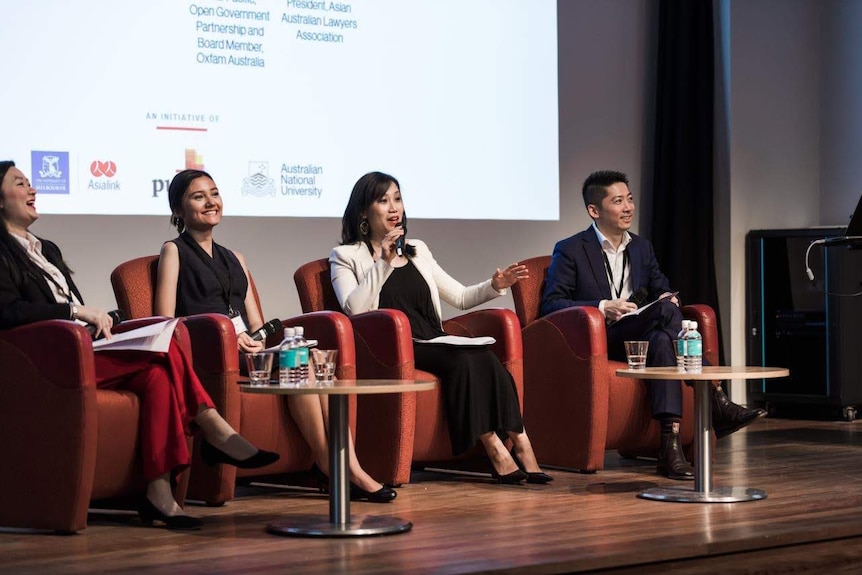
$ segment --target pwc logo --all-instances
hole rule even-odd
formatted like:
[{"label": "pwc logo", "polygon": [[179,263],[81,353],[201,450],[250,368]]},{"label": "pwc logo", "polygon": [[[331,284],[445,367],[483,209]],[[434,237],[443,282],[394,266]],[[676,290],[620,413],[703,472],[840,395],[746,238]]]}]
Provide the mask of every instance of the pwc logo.
[{"label": "pwc logo", "polygon": [[121,183],[113,178],[116,178],[117,168],[115,162],[108,160],[109,161],[93,160],[89,167],[92,177],[89,181],[87,188],[88,190],[117,191],[121,190]]},{"label": "pwc logo", "polygon": [[[204,170],[205,168],[202,155],[197,152],[195,148],[186,148],[184,151],[184,170]],[[158,198],[160,193],[168,190],[172,179],[152,179],[152,198]],[[176,169],[175,172],[180,173],[182,169]]]},{"label": "pwc logo", "polygon": [[97,178],[101,177],[112,178],[116,176],[117,167],[114,161],[104,161],[95,160],[90,165],[90,172],[92,176]]}]

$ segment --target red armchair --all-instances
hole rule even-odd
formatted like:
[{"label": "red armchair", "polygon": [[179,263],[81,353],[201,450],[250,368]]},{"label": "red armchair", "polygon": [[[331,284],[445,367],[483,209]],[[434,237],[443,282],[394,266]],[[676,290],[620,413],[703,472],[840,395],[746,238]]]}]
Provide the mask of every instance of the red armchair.
[{"label": "red armchair", "polygon": [[[657,455],[661,433],[658,424],[650,417],[645,387],[639,381],[617,377],[615,370],[626,367],[625,363],[608,360],[604,318],[596,307],[573,307],[538,317],[545,280],[552,257],[540,256],[521,262],[528,267],[530,279],[513,285],[513,299],[523,335],[525,387],[524,419],[539,461],[544,464],[591,472],[603,469],[605,450],[616,449],[624,456]],[[718,353],[718,336],[714,311],[708,306],[692,305],[681,308],[686,318],[697,320],[703,339],[704,357],[716,366]],[[681,434],[684,446],[690,448],[693,438],[694,393],[690,387],[683,386],[683,422]]]},{"label": "red armchair", "polygon": [[[0,445],[0,457],[4,470],[0,475],[0,526],[53,530],[68,533],[85,529],[90,501],[144,496],[146,487],[142,472],[138,447],[140,399],[130,391],[96,389],[91,337],[86,329],[70,321],[52,320],[39,322],[0,332],[0,436],[6,438]],[[187,470],[180,475],[175,493],[176,500],[183,504],[188,474]],[[189,345],[188,340],[180,337],[180,345]]]},{"label": "red armchair", "polygon": [[[195,370],[221,415],[250,442],[263,448],[279,452],[280,461],[263,468],[245,470],[226,465],[206,466],[200,458],[199,445],[195,445],[188,495],[190,499],[202,500],[211,505],[219,505],[233,498],[236,480],[250,480],[254,478],[307,470],[313,462],[312,453],[288,411],[285,397],[241,393],[237,384],[239,373],[239,357],[233,324],[227,317],[219,314],[204,314],[185,318],[191,338]],[[152,316],[153,312],[155,280],[157,276],[158,256],[146,256],[123,263],[112,272],[111,279],[118,307],[130,317]],[[321,347],[339,350],[336,377],[349,379],[356,377],[353,331],[348,318],[340,313],[323,312],[299,316],[282,321],[285,326],[302,325],[308,337],[318,340]],[[266,342],[270,347],[281,341],[282,334],[275,334]],[[260,303],[256,288],[252,279],[249,285],[260,308]],[[351,408],[351,414],[355,416],[355,403]]]},{"label": "red armchair", "polygon": [[[431,392],[360,396],[358,400],[356,448],[363,466],[373,477],[390,484],[409,483],[411,467],[453,459],[440,386]],[[411,330],[406,315],[397,310],[381,309],[351,316],[355,339],[357,375],[362,378],[380,378],[438,380],[435,375],[414,368]],[[523,403],[523,373],[521,340],[515,315],[507,309],[485,309],[462,315],[444,322],[446,332],[454,335],[475,336],[492,336],[497,340],[492,349],[515,380],[519,401]],[[341,309],[332,287],[328,260],[320,259],[303,265],[295,272],[294,277],[303,312]]]}]

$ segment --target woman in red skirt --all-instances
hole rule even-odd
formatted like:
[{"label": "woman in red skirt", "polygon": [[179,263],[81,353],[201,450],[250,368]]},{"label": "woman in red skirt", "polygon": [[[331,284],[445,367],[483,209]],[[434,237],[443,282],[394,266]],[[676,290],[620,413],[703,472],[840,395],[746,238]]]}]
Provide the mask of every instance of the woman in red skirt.
[{"label": "woman in red skirt", "polygon": [[[205,437],[201,455],[208,464],[226,463],[246,468],[266,466],[279,458],[277,454],[257,449],[235,431],[217,412],[194,372],[189,350],[178,344],[176,332],[166,353],[104,350],[94,354],[97,387],[130,390],[141,397],[141,446],[143,470],[148,483],[146,496],[138,509],[141,517],[147,525],[158,519],[171,529],[199,529],[203,523],[200,519],[188,516],[173,498],[170,478],[191,462],[186,438],[196,426]],[[0,282],[0,330],[43,320],[68,319],[91,326],[95,336],[111,337],[112,319],[105,311],[85,305],[57,246],[30,233],[29,226],[39,218],[35,205],[36,191],[22,172],[9,160],[0,163]],[[186,330],[181,323],[175,330]]]}]

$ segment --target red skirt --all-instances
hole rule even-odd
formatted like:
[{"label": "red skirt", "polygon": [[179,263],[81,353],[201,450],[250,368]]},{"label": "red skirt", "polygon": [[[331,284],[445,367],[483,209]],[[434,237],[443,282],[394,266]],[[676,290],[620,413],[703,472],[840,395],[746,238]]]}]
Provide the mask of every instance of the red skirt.
[{"label": "red skirt", "polygon": [[[174,473],[191,463],[186,437],[192,434],[192,421],[202,408],[214,408],[213,403],[193,369],[190,350],[179,342],[175,332],[167,353],[159,353],[125,350],[114,351],[108,350],[95,353],[96,382],[99,388],[128,390],[139,396],[141,401],[140,435],[144,477],[149,481],[169,472]],[[176,330],[187,330],[181,322],[176,326]]]}]

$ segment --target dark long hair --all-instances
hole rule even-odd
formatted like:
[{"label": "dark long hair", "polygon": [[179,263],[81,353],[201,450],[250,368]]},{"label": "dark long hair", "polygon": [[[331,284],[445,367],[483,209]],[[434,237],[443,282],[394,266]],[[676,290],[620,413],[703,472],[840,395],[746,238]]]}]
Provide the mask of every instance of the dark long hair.
[{"label": "dark long hair", "polygon": [[[373,255],[373,249],[370,242],[370,235],[361,233],[360,226],[364,219],[361,215],[368,210],[371,205],[385,195],[392,183],[400,190],[400,185],[397,179],[391,175],[380,172],[371,172],[362,176],[355,184],[342,218],[341,245],[353,244],[361,241],[365,243],[369,250]],[[405,244],[405,253],[410,256],[415,256],[415,247]],[[405,211],[402,216],[402,224],[405,228],[406,235],[407,216]]]},{"label": "dark long hair", "polygon": [[184,221],[178,216],[173,213],[181,208],[183,195],[194,180],[201,177],[206,177],[212,180],[210,174],[202,170],[191,169],[187,169],[176,174],[170,183],[168,193],[169,206],[171,210],[171,222],[180,232],[180,226],[184,226]]},{"label": "dark long hair", "polygon": [[[20,285],[25,275],[34,278],[44,278],[44,272],[30,258],[19,242],[9,232],[5,222],[4,215],[0,227],[0,257],[8,261],[10,265],[6,266],[12,271],[14,281]],[[10,168],[15,167],[14,161],[0,161],[0,201],[5,200],[5,195],[2,189],[2,182]],[[60,271],[66,274],[73,273],[63,260],[57,266]]]}]

